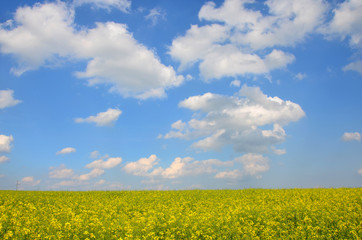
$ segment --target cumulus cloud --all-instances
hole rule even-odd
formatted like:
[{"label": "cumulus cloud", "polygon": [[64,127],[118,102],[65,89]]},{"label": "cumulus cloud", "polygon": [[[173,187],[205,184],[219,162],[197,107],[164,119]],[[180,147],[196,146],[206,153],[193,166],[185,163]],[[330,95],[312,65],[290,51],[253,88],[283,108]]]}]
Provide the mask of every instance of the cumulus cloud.
[{"label": "cumulus cloud", "polygon": [[257,178],[261,178],[261,173],[268,171],[270,167],[268,163],[269,159],[259,154],[248,153],[240,157],[234,159],[235,164],[236,163],[240,163],[242,164],[242,168],[241,170],[237,169],[225,171],[220,172],[215,175],[215,178],[222,179],[236,179],[245,177],[250,176],[256,176]]},{"label": "cumulus cloud", "polygon": [[71,178],[75,176],[73,169],[67,169],[65,165],[63,164],[56,168],[51,167],[50,170],[49,177],[51,178],[64,179]]},{"label": "cumulus cloud", "polygon": [[91,123],[96,123],[97,126],[112,126],[118,119],[122,112],[121,110],[117,109],[113,109],[109,108],[107,111],[98,113],[96,116],[92,116],[85,118],[76,118],[75,121],[77,123],[82,123],[86,122]]},{"label": "cumulus cloud", "polygon": [[21,101],[13,98],[14,91],[12,90],[0,90],[0,109],[4,109],[5,108],[14,106],[20,103],[21,103]]},{"label": "cumulus cloud", "polygon": [[[188,98],[179,103],[180,107],[186,108],[199,113],[200,117],[191,119],[186,124],[180,120],[172,125],[173,129],[162,137],[166,138],[198,139],[192,146],[206,151],[213,150],[219,150],[226,145],[232,144],[236,152],[268,152],[273,145],[281,143],[285,140],[286,136],[283,126],[291,122],[295,122],[305,116],[305,114],[301,107],[297,104],[287,100],[283,100],[277,97],[269,97],[263,93],[258,87],[249,87],[245,85],[241,89],[238,96],[231,97],[212,93],[206,93],[202,95],[194,96]],[[175,126],[183,125],[182,129],[178,129]],[[269,125],[273,127],[268,129]]]},{"label": "cumulus cloud", "polygon": [[85,4],[89,4],[97,8],[99,8],[109,10],[112,8],[115,8],[126,13],[130,10],[131,5],[131,1],[127,0],[74,0],[74,4],[77,6],[79,6]]},{"label": "cumulus cloud", "polygon": [[327,9],[327,5],[321,0],[302,0],[298,1],[278,0],[269,0],[264,3],[269,10],[269,13],[265,14],[247,7],[246,4],[253,4],[255,1],[229,0],[225,0],[222,6],[218,7],[212,2],[207,2],[201,9],[198,17],[202,20],[223,22],[228,26],[235,28],[233,35],[230,36],[231,40],[237,43],[250,46],[253,49],[262,49],[267,47],[282,46],[293,46],[294,44],[304,40],[308,34],[313,32],[323,21],[324,14]]},{"label": "cumulus cloud", "polygon": [[[259,154],[248,153],[231,161],[221,161],[217,159],[211,159],[199,161],[189,157],[182,158],[180,157],[175,158],[174,160],[168,167],[164,168],[159,165],[159,160],[156,155],[152,155],[148,158],[142,158],[135,162],[130,162],[122,169],[130,174],[137,176],[149,177],[152,181],[144,181],[144,183],[154,182],[158,182],[162,179],[173,179],[191,176],[197,176],[205,174],[213,174],[215,178],[222,179],[222,178],[229,179],[244,178],[242,177],[253,176],[260,178],[262,173],[269,170],[269,159]],[[235,170],[235,165],[237,165]]]},{"label": "cumulus cloud", "polygon": [[34,186],[38,185],[41,181],[42,180],[35,180],[33,176],[30,176],[22,178],[21,183],[26,184],[24,185]]},{"label": "cumulus cloud", "polygon": [[328,25],[323,27],[322,30],[325,34],[328,34],[340,37],[342,39],[349,37],[349,42],[352,47],[362,47],[362,27],[360,23],[362,22],[362,17],[361,13],[362,9],[362,2],[358,0],[350,0],[339,3],[333,11],[334,15],[332,20],[330,21]]},{"label": "cumulus cloud", "polygon": [[157,165],[159,160],[156,155],[152,155],[148,158],[142,158],[135,162],[130,162],[126,164],[123,168],[123,170],[130,174],[137,176],[146,176],[150,174],[149,171],[150,170],[156,165]]},{"label": "cumulus cloud", "polygon": [[0,156],[0,163],[4,163],[9,161],[10,159],[6,156]]},{"label": "cumulus cloud", "polygon": [[[362,2],[358,0],[349,0],[338,4],[338,5],[333,11],[334,15],[332,20],[325,26],[321,28],[321,32],[325,34],[329,38],[337,37],[343,40],[348,39],[351,48],[361,50],[362,46],[362,28],[361,24],[362,20]],[[346,65],[342,70],[353,70],[358,72],[362,75],[362,60],[360,59]]]},{"label": "cumulus cloud", "polygon": [[105,161],[102,159],[96,160],[86,165],[86,168],[91,168],[108,169],[113,168],[120,164],[122,162],[122,158],[118,157],[114,158],[109,158]]},{"label": "cumulus cloud", "polygon": [[358,174],[362,175],[362,167],[358,170]]},{"label": "cumulus cloud", "polygon": [[171,163],[169,167],[165,168],[159,166],[159,160],[156,155],[152,155],[148,158],[142,158],[135,162],[130,162],[124,166],[123,170],[130,174],[137,176],[152,177],[168,179],[173,179],[182,177],[187,176],[192,176],[199,175],[207,173],[213,173],[217,171],[213,166],[230,166],[234,163],[230,162],[225,162],[215,159],[211,159],[200,161],[194,160],[193,158],[189,157],[182,158],[178,157]]},{"label": "cumulus cloud", "polygon": [[[13,74],[20,75],[27,71],[37,69],[42,66],[53,66],[65,61],[88,61],[86,70],[76,72],[77,77],[87,79],[90,86],[104,84],[110,87],[110,91],[116,92],[125,97],[133,97],[141,99],[165,97],[165,89],[178,86],[183,82],[184,77],[177,75],[173,67],[163,65],[154,51],[137,42],[128,30],[126,25],[113,22],[97,23],[95,28],[78,27],[74,22],[74,9],[62,1],[58,1],[54,3],[38,3],[31,7],[18,7],[13,20],[0,24],[0,53],[12,55],[18,63],[17,67],[12,69]],[[106,4],[106,6],[115,5],[112,3],[125,3],[129,1],[114,0],[102,1],[88,0],[83,2],[91,2],[95,4]],[[23,45],[25,40],[27,44]]]},{"label": "cumulus cloud", "polygon": [[204,4],[199,13],[199,20],[206,20],[209,24],[202,26],[192,25],[185,35],[173,40],[169,53],[172,57],[180,62],[180,70],[199,62],[200,73],[206,80],[216,78],[249,74],[266,74],[275,69],[284,68],[296,59],[293,55],[274,48],[286,46],[292,46],[303,41],[310,34],[314,32],[323,22],[327,6],[322,0],[315,1],[311,0],[294,1],[278,0],[269,0],[264,3],[270,12],[264,14],[247,6],[254,4],[254,1],[227,0],[218,8],[214,2],[208,2]]},{"label": "cumulus cloud", "polygon": [[[97,160],[94,161],[86,165],[85,168],[92,169],[89,173],[80,175],[79,176],[75,176],[72,178],[78,180],[82,181],[86,181],[95,178],[104,174],[105,173],[105,169],[109,169],[113,168],[117,166],[122,162],[122,158],[121,157],[117,157],[109,158],[107,154],[106,156],[101,159]],[[105,161],[104,158],[108,158]]]},{"label": "cumulus cloud", "polygon": [[11,144],[13,141],[14,140],[12,135],[8,136],[4,135],[0,135],[0,152],[2,152],[9,153],[11,150]]},{"label": "cumulus cloud", "polygon": [[97,168],[93,168],[95,169],[92,169],[89,173],[81,175],[76,179],[83,181],[89,180],[96,177],[103,175],[105,171],[103,169]]},{"label": "cumulus cloud", "polygon": [[361,139],[361,134],[358,132],[345,132],[342,137],[342,140],[345,141],[360,141]]},{"label": "cumulus cloud", "polygon": [[71,153],[76,152],[76,149],[72,147],[68,147],[66,148],[65,148],[57,152],[56,151],[56,155],[66,154],[70,154]]}]

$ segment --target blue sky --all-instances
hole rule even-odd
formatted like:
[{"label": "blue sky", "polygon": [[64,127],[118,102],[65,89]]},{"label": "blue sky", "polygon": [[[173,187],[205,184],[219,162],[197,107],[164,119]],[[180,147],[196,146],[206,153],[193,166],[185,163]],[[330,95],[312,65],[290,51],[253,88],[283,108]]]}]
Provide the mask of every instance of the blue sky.
[{"label": "blue sky", "polygon": [[110,190],[133,189],[211,189],[323,187],[362,187],[362,97],[362,3],[358,0],[344,1],[286,0],[250,1],[242,0],[208,1],[77,0],[59,1],[6,0],[0,2],[0,189],[15,189],[17,181],[19,190]]}]

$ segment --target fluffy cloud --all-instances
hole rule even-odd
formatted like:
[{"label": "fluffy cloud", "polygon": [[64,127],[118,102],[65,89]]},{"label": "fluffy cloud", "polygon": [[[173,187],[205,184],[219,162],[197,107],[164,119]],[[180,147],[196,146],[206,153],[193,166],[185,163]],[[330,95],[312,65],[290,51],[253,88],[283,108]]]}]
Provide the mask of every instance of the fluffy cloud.
[{"label": "fluffy cloud", "polygon": [[230,162],[223,162],[219,160],[213,159],[206,160],[200,161],[195,160],[189,157],[183,158],[177,158],[174,159],[174,160],[169,167],[165,169],[159,168],[158,171],[158,175],[168,179],[172,179],[181,177],[186,176],[192,176],[199,175],[207,173],[213,173],[217,171],[213,166],[227,166],[231,164]]},{"label": "fluffy cloud", "polygon": [[[345,1],[339,4],[336,9],[333,10],[334,14],[332,21],[326,26],[321,29],[322,33],[326,34],[327,37],[338,37],[343,40],[348,38],[350,46],[355,49],[362,49],[362,28],[361,24],[362,20],[362,2],[358,0],[348,0],[350,1]],[[362,74],[362,60],[357,60],[357,61],[350,63],[343,68],[343,70],[352,70],[357,71]]]},{"label": "fluffy cloud", "polygon": [[343,39],[350,36],[349,42],[352,47],[362,47],[362,27],[360,23],[362,22],[362,17],[361,13],[362,9],[362,2],[358,0],[348,0],[350,1],[345,1],[339,4],[336,9],[333,10],[334,14],[332,21],[328,25],[321,30],[326,34],[330,34],[341,37]]},{"label": "fluffy cloud", "polygon": [[342,137],[342,140],[345,141],[360,141],[361,139],[361,134],[358,132],[345,132]]},{"label": "fluffy cloud", "polygon": [[217,43],[222,42],[226,40],[228,35],[227,36],[228,29],[218,24],[213,24],[200,27],[196,25],[191,25],[191,28],[186,32],[185,36],[181,36],[173,40],[172,45],[169,50],[169,54],[176,60],[181,61],[180,70],[182,70],[196,62],[204,58],[208,53],[213,51],[214,48],[218,46]]},{"label": "fluffy cloud", "polygon": [[243,167],[242,166],[242,170],[234,169],[236,170],[223,171],[216,174],[215,178],[224,179],[222,178],[229,179],[235,179],[244,177],[249,176],[255,176],[260,179],[261,175],[260,174],[269,170],[269,159],[259,154],[254,154],[250,153],[234,159],[235,164],[236,163],[241,163]]},{"label": "fluffy cloud", "polygon": [[109,158],[105,161],[101,159],[97,160],[94,161],[86,165],[86,168],[91,168],[108,169],[113,168],[120,164],[122,162],[122,158],[118,157],[114,158]]},{"label": "fluffy cloud", "polygon": [[72,147],[68,147],[66,148],[65,148],[61,150],[56,153],[58,155],[64,154],[68,154],[71,153],[76,152],[76,149]]},{"label": "fluffy cloud", "polygon": [[264,14],[247,6],[255,3],[254,1],[232,0],[227,0],[218,8],[214,2],[207,2],[201,9],[199,13],[199,20],[207,20],[210,24],[201,27],[194,25],[184,35],[173,40],[169,53],[173,58],[179,61],[181,70],[199,61],[200,75],[206,79],[219,78],[226,76],[234,76],[248,74],[266,74],[274,69],[283,68],[295,60],[294,56],[277,49],[269,49],[284,46],[293,46],[297,43],[301,42],[310,34],[314,32],[323,22],[327,6],[322,0],[315,1],[311,0],[294,1],[280,0],[269,0],[264,3],[270,12]]},{"label": "fluffy cloud", "polygon": [[0,156],[0,163],[4,163],[10,160],[9,159],[7,156],[6,156]]},{"label": "fluffy cloud", "polygon": [[86,165],[85,168],[90,168],[92,169],[89,173],[78,176],[72,177],[75,179],[82,181],[91,180],[89,179],[95,178],[104,174],[105,170],[103,169],[109,169],[113,168],[117,166],[122,162],[122,158],[121,157],[109,158],[107,154],[104,158],[108,158],[107,160],[103,160],[103,159],[96,160]]},{"label": "fluffy cloud", "polygon": [[[135,40],[125,25],[112,22],[98,23],[95,28],[89,29],[84,27],[80,28],[74,24],[74,10],[62,1],[52,3],[36,4],[32,7],[21,7],[17,9],[14,18],[0,25],[0,52],[12,55],[16,60],[19,66],[11,70],[17,75],[21,75],[25,71],[37,69],[42,66],[56,65],[65,60],[77,61],[88,61],[85,71],[79,71],[75,74],[80,78],[86,78],[91,86],[99,84],[105,84],[111,87],[110,91],[116,92],[126,97],[133,97],[141,99],[165,97],[165,89],[178,86],[184,81],[183,76],[177,76],[173,68],[162,64],[155,53]],[[124,3],[129,1],[99,1],[91,0],[82,2],[103,3]],[[28,42],[25,46],[24,41]]]},{"label": "fluffy cloud", "polygon": [[362,175],[362,167],[358,170],[358,174]]},{"label": "fluffy cloud", "polygon": [[256,74],[265,74],[276,68],[281,68],[286,67],[286,65],[294,61],[295,57],[291,54],[285,53],[279,50],[274,50],[263,58],[260,57],[256,54],[244,53],[233,45],[229,44],[227,45],[215,47],[213,51],[206,55],[204,59],[199,66],[201,75],[207,79],[217,78],[216,79],[228,76],[235,77],[239,75],[244,75],[249,73]]},{"label": "fluffy cloud", "polygon": [[95,168],[93,169],[89,172],[89,173],[81,175],[75,179],[77,179],[83,181],[89,180],[96,177],[100,176],[104,174],[104,170],[103,169]]},{"label": "fluffy cloud", "polygon": [[[268,152],[273,145],[283,142],[285,140],[286,134],[282,126],[292,122],[297,121],[306,115],[299,105],[292,102],[283,100],[277,97],[269,97],[261,92],[258,87],[249,87],[244,85],[240,91],[238,96],[229,97],[227,96],[209,93],[202,95],[190,97],[179,103],[179,106],[200,113],[202,117],[191,119],[188,123],[184,123],[180,120],[172,125],[173,129],[162,137],[166,138],[199,139],[193,146],[204,150],[220,150],[224,145],[232,144],[236,152]],[[270,129],[265,129],[270,125],[274,126]],[[180,129],[175,126],[184,126]]]},{"label": "fluffy cloud", "polygon": [[65,165],[63,164],[56,168],[51,168],[49,169],[53,171],[50,171],[49,176],[50,178],[65,179],[74,177],[74,171],[71,169],[67,169]]},{"label": "fluffy cloud", "polygon": [[14,91],[12,90],[0,90],[0,109],[4,109],[5,108],[14,106],[21,102],[20,100],[14,99],[13,95]]},{"label": "fluffy cloud", "polygon": [[167,179],[173,179],[186,176],[193,176],[208,173],[212,173],[218,171],[215,169],[213,169],[213,166],[231,166],[233,162],[224,162],[219,160],[213,159],[206,160],[200,161],[195,160],[189,157],[182,158],[178,157],[171,163],[169,167],[165,168],[158,166],[159,160],[156,155],[152,155],[148,158],[142,158],[135,162],[130,162],[124,166],[123,170],[130,174],[137,176],[156,177]]},{"label": "fluffy cloud", "polygon": [[0,135],[0,152],[4,152],[9,153],[11,150],[11,144],[13,141],[13,136]]},{"label": "fluffy cloud", "polygon": [[113,109],[109,108],[106,112],[101,112],[96,115],[97,116],[92,116],[85,118],[76,118],[75,121],[77,123],[81,123],[85,122],[92,123],[92,122],[96,123],[97,126],[112,126],[112,123],[113,125],[115,121],[117,121],[122,112],[121,110],[117,109]]},{"label": "fluffy cloud", "polygon": [[100,8],[110,10],[112,7],[120,10],[127,13],[129,10],[131,6],[131,1],[127,0],[74,0],[74,4],[77,6],[79,6],[85,4],[92,4],[90,5],[97,7],[95,8]]},{"label": "fluffy cloud", "polygon": [[146,176],[150,174],[149,171],[150,170],[156,165],[157,165],[159,160],[156,155],[152,155],[148,158],[142,158],[135,162],[130,162],[126,164],[123,168],[123,170],[130,174],[137,176]]},{"label": "fluffy cloud", "polygon": [[[265,172],[269,170],[269,164],[268,166],[269,159],[259,154],[248,153],[231,161],[222,161],[215,159],[211,159],[199,161],[189,157],[182,158],[178,157],[166,168],[159,166],[159,160],[156,155],[152,155],[148,158],[142,158],[135,162],[130,162],[122,169],[132,175],[152,178],[151,182],[158,182],[161,179],[174,179],[189,176],[196,176],[204,174],[215,174],[215,178],[229,178],[233,179],[251,176],[261,177],[261,173]],[[230,169],[235,165],[241,165],[240,169]]]},{"label": "fluffy cloud", "polygon": [[263,14],[259,11],[256,11],[246,7],[246,4],[253,4],[255,1],[231,0],[226,0],[221,7],[217,8],[213,2],[206,3],[199,12],[199,18],[203,20],[224,22],[228,26],[235,28],[234,33],[231,37],[231,40],[237,43],[250,46],[253,49],[262,49],[267,47],[282,46],[293,46],[294,44],[304,40],[308,33],[312,33],[323,21],[324,14],[328,8],[322,0],[302,0],[298,1],[278,0],[269,0],[264,3],[269,9],[269,14]]},{"label": "fluffy cloud", "polygon": [[42,180],[35,180],[33,176],[30,176],[22,178],[21,183],[26,184],[24,185],[34,186],[38,185],[41,181]]}]

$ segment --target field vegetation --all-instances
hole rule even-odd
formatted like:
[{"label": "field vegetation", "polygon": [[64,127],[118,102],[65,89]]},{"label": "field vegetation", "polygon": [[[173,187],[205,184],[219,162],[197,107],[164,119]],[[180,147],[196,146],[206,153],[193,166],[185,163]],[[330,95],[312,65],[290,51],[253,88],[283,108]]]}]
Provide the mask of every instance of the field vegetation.
[{"label": "field vegetation", "polygon": [[342,189],[297,189],[275,190],[250,189],[246,190],[200,190],[178,191],[89,191],[85,192],[27,191],[0,191],[0,239],[362,239],[362,189],[358,188]]}]

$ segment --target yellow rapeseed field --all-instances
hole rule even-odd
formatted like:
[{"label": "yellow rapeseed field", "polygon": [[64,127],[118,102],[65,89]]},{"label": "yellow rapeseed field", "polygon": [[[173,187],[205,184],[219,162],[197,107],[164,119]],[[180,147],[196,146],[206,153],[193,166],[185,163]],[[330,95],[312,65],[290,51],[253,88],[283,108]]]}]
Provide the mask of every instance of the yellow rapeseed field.
[{"label": "yellow rapeseed field", "polygon": [[104,191],[68,192],[0,191],[0,239],[362,239],[362,188],[343,189],[297,189],[275,190],[250,189],[246,190],[201,190],[179,191]]}]

